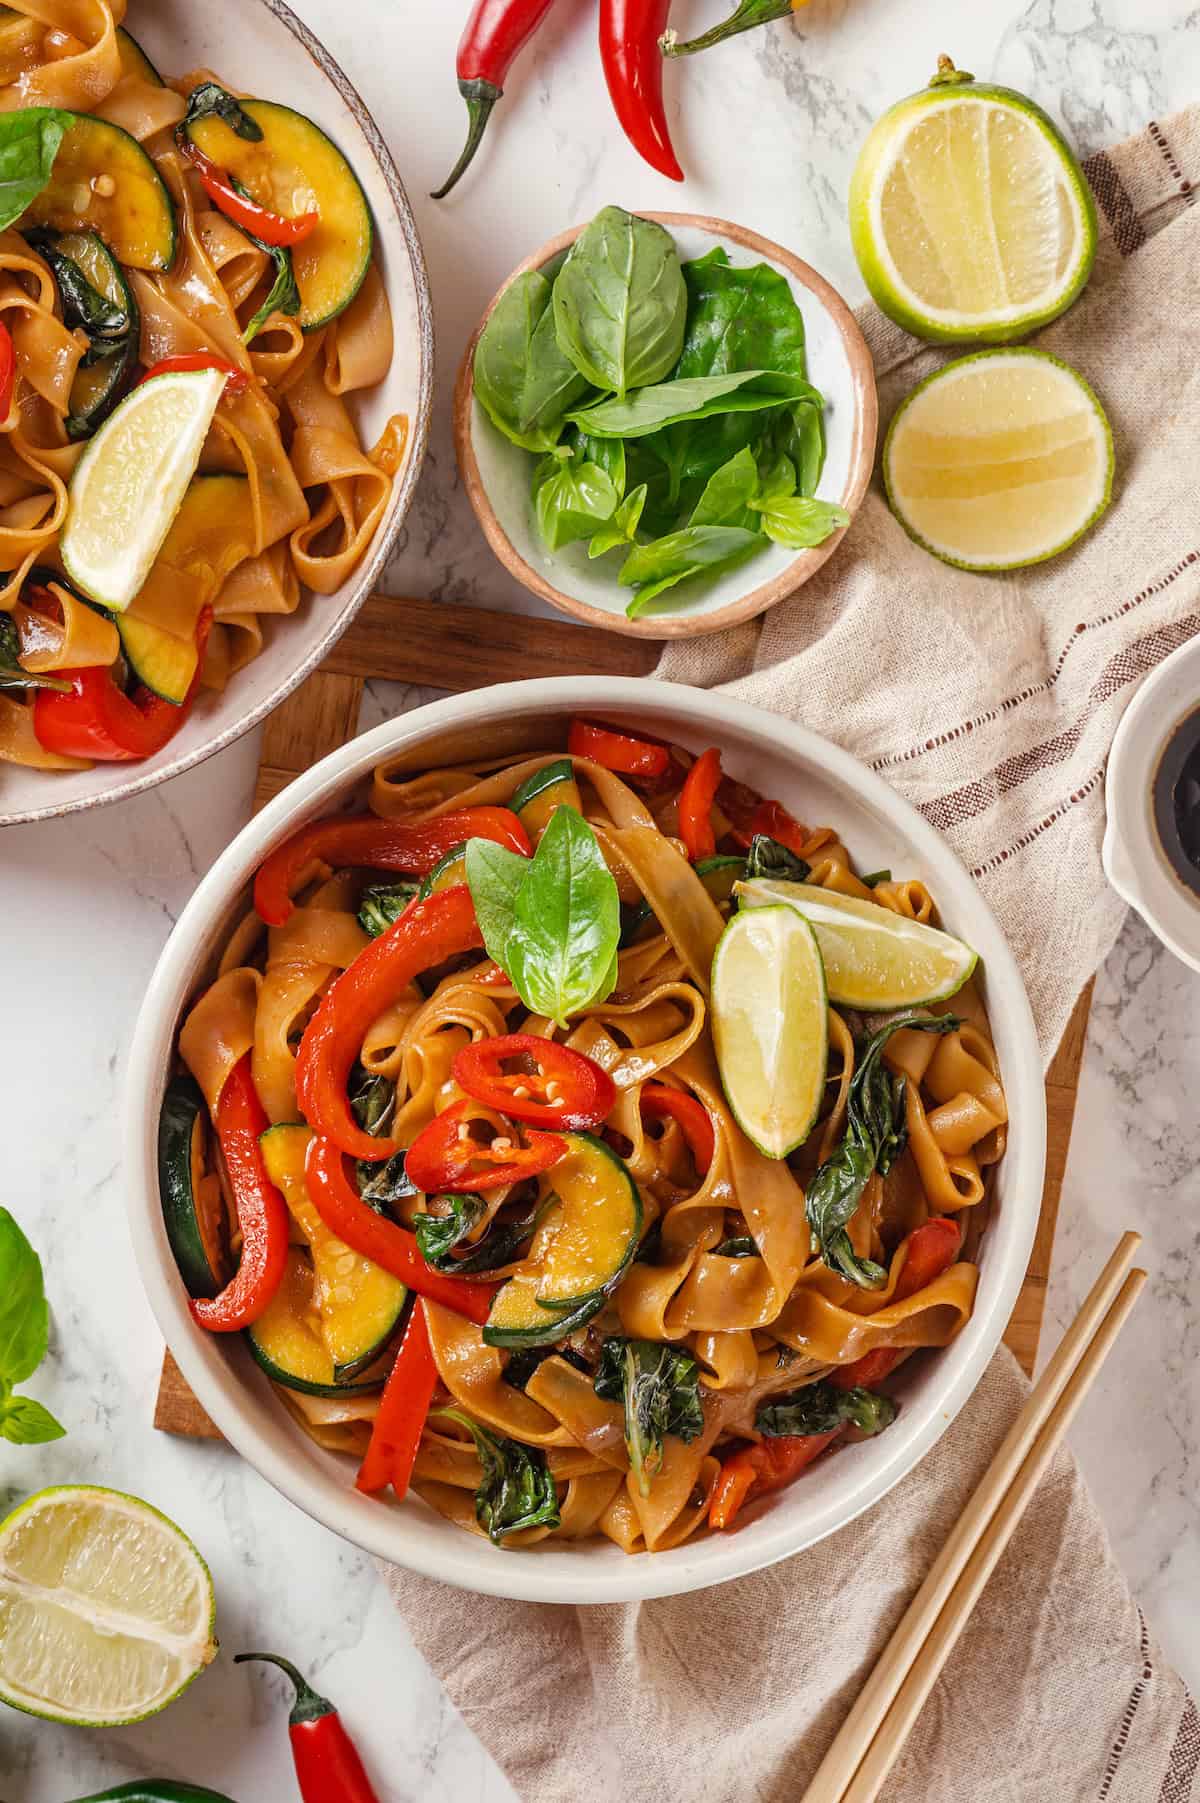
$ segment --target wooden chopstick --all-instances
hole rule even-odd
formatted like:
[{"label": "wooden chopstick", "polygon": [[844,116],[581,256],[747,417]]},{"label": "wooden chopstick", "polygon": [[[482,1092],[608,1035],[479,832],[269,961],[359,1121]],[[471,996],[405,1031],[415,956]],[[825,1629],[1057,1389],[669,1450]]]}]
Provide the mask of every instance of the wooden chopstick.
[{"label": "wooden chopstick", "polygon": [[867,1803],[876,1796],[919,1711],[1025,1507],[1145,1281],[1145,1272],[1127,1273],[1141,1236],[1126,1232],[1012,1426],[880,1658],[805,1793],[804,1803]]}]

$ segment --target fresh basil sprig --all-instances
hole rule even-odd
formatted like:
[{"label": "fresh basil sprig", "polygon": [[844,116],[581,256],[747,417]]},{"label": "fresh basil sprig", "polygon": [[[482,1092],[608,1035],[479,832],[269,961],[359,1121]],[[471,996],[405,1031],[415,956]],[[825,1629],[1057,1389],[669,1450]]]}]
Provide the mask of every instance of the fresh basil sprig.
[{"label": "fresh basil sprig", "polygon": [[898,1411],[896,1403],[889,1397],[859,1386],[842,1391],[827,1380],[821,1380],[788,1395],[774,1398],[759,1406],[754,1424],[763,1437],[799,1436],[804,1437],[834,1432],[843,1425],[853,1425],[871,1437],[894,1422]]},{"label": "fresh basil sprig", "polygon": [[887,1272],[874,1261],[857,1257],[846,1228],[875,1169],[885,1176],[906,1145],[905,1078],[891,1073],[881,1059],[886,1044],[897,1031],[909,1029],[940,1035],[956,1030],[962,1022],[954,1016],[925,1017],[908,1013],[891,1020],[863,1046],[847,1095],[846,1130],[841,1143],[813,1176],[806,1195],[806,1216],[824,1262],[841,1277],[863,1289],[878,1289],[886,1282]]},{"label": "fresh basil sprig", "polygon": [[623,1403],[625,1414],[625,1441],[641,1495],[649,1495],[651,1484],[663,1464],[665,1436],[669,1433],[690,1444],[703,1430],[704,1420],[697,1361],[680,1348],[656,1342],[613,1336],[605,1340],[593,1386],[598,1397]]},{"label": "fresh basil sprig", "polygon": [[482,1468],[482,1478],[475,1495],[476,1519],[495,1545],[500,1545],[507,1535],[538,1526],[555,1527],[561,1525],[556,1488],[543,1454],[510,1439],[494,1435],[461,1410],[445,1409],[434,1412],[442,1418],[452,1420],[470,1430]]},{"label": "fresh basil sprig", "polygon": [[62,1437],[66,1431],[47,1409],[33,1398],[14,1394],[14,1387],[27,1381],[41,1364],[48,1347],[49,1318],[40,1259],[11,1214],[0,1206],[0,1437],[14,1444],[39,1444]]},{"label": "fresh basil sprig", "polygon": [[0,113],[0,231],[13,224],[45,188],[51,177],[56,156],[66,132],[74,122],[74,114],[57,108],[37,107]]},{"label": "fresh basil sprig", "polygon": [[503,968],[528,1008],[564,1026],[569,1015],[610,994],[616,982],[620,919],[619,893],[592,830],[576,809],[563,805],[555,810],[531,860],[490,842],[474,838],[467,843],[466,874],[487,953]]}]

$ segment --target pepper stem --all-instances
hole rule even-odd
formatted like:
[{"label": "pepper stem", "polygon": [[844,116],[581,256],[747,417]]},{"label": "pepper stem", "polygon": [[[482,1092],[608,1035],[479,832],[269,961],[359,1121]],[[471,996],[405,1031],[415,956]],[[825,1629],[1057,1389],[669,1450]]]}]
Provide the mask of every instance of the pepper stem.
[{"label": "pepper stem", "polygon": [[289,1725],[294,1726],[313,1721],[337,1712],[333,1704],[314,1690],[291,1662],[281,1656],[263,1652],[250,1652],[236,1655],[234,1662],[261,1661],[273,1664],[284,1672],[292,1682],[296,1691],[296,1697],[289,1718]]},{"label": "pepper stem", "polygon": [[803,4],[807,0],[742,0],[731,16],[708,31],[688,41],[680,42],[673,30],[667,30],[659,40],[660,49],[666,57],[676,57],[693,54],[708,48],[750,29],[783,18]]},{"label": "pepper stem", "polygon": [[937,68],[928,85],[932,87],[955,85],[965,85],[973,82],[975,78],[973,74],[957,69],[950,57],[944,53],[938,56]]},{"label": "pepper stem", "polygon": [[453,189],[472,161],[481,142],[493,107],[502,94],[502,90],[494,84],[483,80],[460,80],[459,87],[467,106],[469,123],[468,135],[463,151],[445,183],[430,195],[435,199],[442,199]]}]

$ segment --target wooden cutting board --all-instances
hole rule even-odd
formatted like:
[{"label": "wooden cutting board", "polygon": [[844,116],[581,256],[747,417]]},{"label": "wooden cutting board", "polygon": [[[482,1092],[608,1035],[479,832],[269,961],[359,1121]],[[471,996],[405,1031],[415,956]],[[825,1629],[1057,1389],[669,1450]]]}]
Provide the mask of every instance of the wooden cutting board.
[{"label": "wooden cutting board", "polygon": [[[563,622],[407,598],[372,596],[324,664],[269,718],[265,730],[254,805],[260,808],[298,775],[355,735],[364,682],[368,677],[455,692],[523,678],[574,675],[646,676],[658,658],[658,645]],[[1047,1078],[1048,1146],[1046,1180],[1040,1223],[1027,1276],[1005,1339],[1028,1374],[1032,1374],[1038,1350],[1062,1182],[1068,1153],[1091,996],[1090,986],[1079,1001]],[[168,1352],[164,1358],[154,1422],[160,1430],[190,1437],[221,1438]]]}]

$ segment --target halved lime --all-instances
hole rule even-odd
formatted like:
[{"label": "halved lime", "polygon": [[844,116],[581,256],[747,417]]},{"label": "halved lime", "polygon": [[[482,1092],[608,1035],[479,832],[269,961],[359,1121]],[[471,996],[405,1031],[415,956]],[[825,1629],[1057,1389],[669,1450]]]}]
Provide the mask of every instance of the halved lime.
[{"label": "halved lime", "polygon": [[171,1703],[215,1655],[213,1590],[209,1570],[189,1539],[161,1513],[136,1497],[94,1486],[61,1486],[37,1493],[0,1523],[0,1700],[39,1717],[85,1726],[111,1726],[142,1720]]},{"label": "halved lime", "polygon": [[994,571],[1019,568],[1051,558],[1079,538],[1105,512],[1112,492],[1113,450],[1110,426],[1095,393],[1076,370],[1045,352],[1020,347],[979,352],[946,365],[915,388],[895,414],[884,446],[883,473],[890,506],[909,535],[943,561],[968,569]]},{"label": "halved lime", "polygon": [[711,1017],[714,1044],[726,1097],[742,1131],[769,1158],[780,1159],[805,1140],[815,1121],[826,1075],[828,1037],[826,985],[818,943],[804,916],[787,906],[766,906],[734,915],[720,938],[713,959]]},{"label": "halved lime", "polygon": [[810,924],[820,951],[830,1003],[867,1012],[886,1012],[943,1000],[957,992],[977,965],[977,954],[959,938],[899,915],[879,905],[812,885],[768,879],[754,879],[734,886],[743,911],[735,919],[753,920],[759,909],[775,913],[783,903]]},{"label": "halved lime", "polygon": [[73,473],[60,549],[65,572],[88,597],[112,611],[123,612],[143,586],[192,479],[227,378],[223,370],[203,369],[167,373],[135,387],[91,440]]},{"label": "halved lime", "polygon": [[1026,96],[1008,88],[979,84],[944,57],[930,86],[892,106],[876,123],[863,146],[850,185],[851,238],[865,282],[883,312],[915,335],[932,341],[1006,341],[1025,335],[1067,309],[1087,282],[1098,239],[1095,206],[1078,161],[1052,120]]}]

